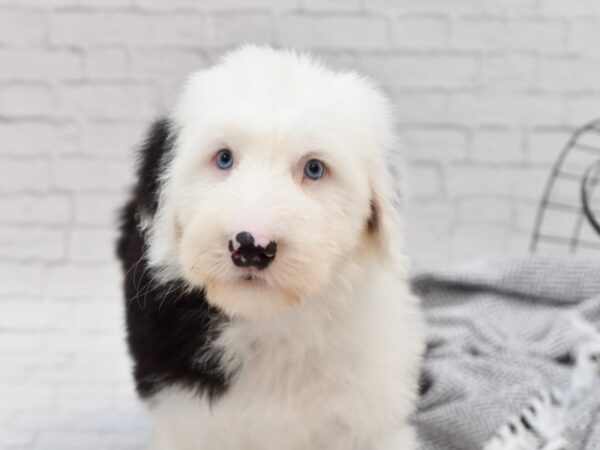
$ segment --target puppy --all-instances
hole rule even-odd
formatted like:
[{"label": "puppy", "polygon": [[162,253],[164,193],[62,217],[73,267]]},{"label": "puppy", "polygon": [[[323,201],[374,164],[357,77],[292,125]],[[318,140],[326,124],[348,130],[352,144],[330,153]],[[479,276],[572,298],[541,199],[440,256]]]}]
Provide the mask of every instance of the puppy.
[{"label": "puppy", "polygon": [[157,450],[410,450],[415,448],[413,431],[408,421],[417,393],[417,377],[422,348],[422,324],[417,302],[408,289],[401,247],[399,199],[392,159],[396,147],[390,103],[370,81],[354,73],[330,71],[305,54],[250,46],[228,53],[218,65],[196,73],[189,79],[172,114],[155,124],[141,150],[135,190],[123,210],[118,253],[123,266],[128,340],[138,394],[147,406],[153,425],[151,448]]}]

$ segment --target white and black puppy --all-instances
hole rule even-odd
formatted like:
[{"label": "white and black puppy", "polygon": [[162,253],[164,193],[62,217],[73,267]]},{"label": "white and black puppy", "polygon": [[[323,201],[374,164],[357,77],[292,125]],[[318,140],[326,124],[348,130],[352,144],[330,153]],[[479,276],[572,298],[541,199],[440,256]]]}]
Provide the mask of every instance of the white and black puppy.
[{"label": "white and black puppy", "polygon": [[171,115],[155,124],[141,151],[137,185],[123,212],[118,251],[124,271],[128,339],[138,391],[149,410],[153,425],[152,449],[169,450],[410,450],[415,448],[413,431],[408,421],[416,397],[423,328],[417,302],[408,289],[402,252],[392,155],[396,147],[390,103],[372,83],[357,74],[328,70],[305,54],[250,46],[229,53],[218,65],[192,75]]}]

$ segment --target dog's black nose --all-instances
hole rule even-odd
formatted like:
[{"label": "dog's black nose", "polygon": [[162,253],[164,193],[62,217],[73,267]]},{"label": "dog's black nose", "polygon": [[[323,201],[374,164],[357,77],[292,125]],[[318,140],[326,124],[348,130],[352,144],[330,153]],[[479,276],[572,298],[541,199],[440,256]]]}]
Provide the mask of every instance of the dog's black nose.
[{"label": "dog's black nose", "polygon": [[232,254],[231,258],[235,265],[241,267],[255,267],[258,269],[264,269],[274,260],[277,249],[277,244],[274,240],[260,239],[258,243],[252,234],[246,231],[235,234],[234,238],[229,240],[229,249]]}]

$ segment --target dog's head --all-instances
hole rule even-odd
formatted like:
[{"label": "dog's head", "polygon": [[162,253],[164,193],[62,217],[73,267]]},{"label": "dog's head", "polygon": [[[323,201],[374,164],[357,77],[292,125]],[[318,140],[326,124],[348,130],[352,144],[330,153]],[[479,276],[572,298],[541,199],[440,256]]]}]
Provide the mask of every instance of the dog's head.
[{"label": "dog's head", "polygon": [[182,277],[189,283],[204,289],[208,300],[229,314],[250,317],[263,316],[306,301],[332,289],[347,286],[367,262],[390,260],[394,247],[390,242],[395,229],[394,190],[388,159],[395,144],[390,107],[383,95],[367,80],[353,73],[338,73],[327,70],[307,56],[265,48],[245,47],[228,54],[221,63],[190,78],[170,119],[158,127],[148,145],[168,148],[160,158],[159,170],[154,170],[149,194],[156,196],[141,217],[148,231],[150,262],[167,276]]}]

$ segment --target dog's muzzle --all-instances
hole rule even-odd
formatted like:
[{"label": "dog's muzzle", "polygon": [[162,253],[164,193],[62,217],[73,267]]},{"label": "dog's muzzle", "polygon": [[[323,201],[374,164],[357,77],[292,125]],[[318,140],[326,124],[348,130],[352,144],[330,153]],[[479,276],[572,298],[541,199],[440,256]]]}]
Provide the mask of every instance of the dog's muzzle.
[{"label": "dog's muzzle", "polygon": [[258,269],[264,269],[274,260],[277,249],[277,245],[275,241],[263,237],[256,239],[250,232],[243,231],[236,234],[234,238],[230,239],[228,246],[231,253],[231,257],[234,264],[239,267],[254,267]]}]

